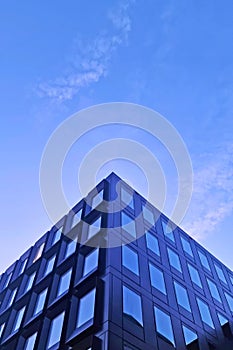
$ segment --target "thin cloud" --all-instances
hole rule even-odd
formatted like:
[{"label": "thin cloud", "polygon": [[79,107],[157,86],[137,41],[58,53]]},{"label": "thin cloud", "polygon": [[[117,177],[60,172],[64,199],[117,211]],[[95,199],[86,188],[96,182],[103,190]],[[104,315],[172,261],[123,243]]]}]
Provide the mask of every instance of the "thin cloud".
[{"label": "thin cloud", "polygon": [[131,20],[128,13],[130,5],[135,2],[130,0],[120,4],[119,7],[115,9],[108,14],[108,17],[112,24],[114,34],[112,35],[102,34],[97,37],[91,42],[85,43],[80,40],[76,41],[77,50],[78,54],[74,57],[72,66],[73,66],[71,73],[65,76],[56,79],[52,81],[40,83],[37,88],[37,92],[40,97],[47,97],[60,102],[70,100],[79,92],[81,88],[90,86],[91,84],[96,83],[103,77],[107,76],[109,63],[115,50],[121,45],[127,42],[129,33],[131,30]]},{"label": "thin cloud", "polygon": [[233,145],[226,145],[226,146],[213,155],[206,155],[202,157],[202,161],[203,167],[195,172],[194,173],[194,188],[192,201],[188,212],[183,224],[184,229],[196,238],[204,239],[215,231],[218,225],[232,213],[233,209]]}]

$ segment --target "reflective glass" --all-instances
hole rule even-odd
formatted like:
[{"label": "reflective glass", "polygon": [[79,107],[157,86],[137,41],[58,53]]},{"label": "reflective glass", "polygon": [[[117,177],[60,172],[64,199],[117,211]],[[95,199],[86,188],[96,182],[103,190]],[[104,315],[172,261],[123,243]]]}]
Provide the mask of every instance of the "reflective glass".
[{"label": "reflective glass", "polygon": [[45,301],[46,300],[47,290],[46,288],[45,290],[44,290],[38,295],[35,308],[34,310],[34,314],[33,314],[34,316],[41,312],[43,310]]},{"label": "reflective glass", "polygon": [[225,295],[230,309],[231,311],[232,313],[233,311],[233,297],[226,292],[224,292]]},{"label": "reflective glass", "polygon": [[36,274],[36,272],[33,273],[29,276],[28,277],[27,283],[25,289],[24,293],[25,292],[29,291],[32,287]]},{"label": "reflective glass", "polygon": [[74,253],[76,249],[77,243],[77,239],[73,239],[75,240],[71,240],[67,245],[65,255],[65,259]]},{"label": "reflective glass", "polygon": [[177,301],[180,306],[184,308],[188,311],[191,312],[190,302],[189,301],[188,294],[186,288],[185,288],[178,283],[174,281],[175,293],[176,293]]},{"label": "reflective glass", "polygon": [[220,296],[219,292],[217,288],[216,284],[209,279],[207,277],[207,281],[210,291],[210,292],[213,298],[215,298],[217,301],[222,302]]},{"label": "reflective glass", "polygon": [[163,232],[165,236],[166,237],[170,239],[171,241],[175,242],[175,239],[173,231],[171,226],[163,220],[161,220],[162,224]]},{"label": "reflective glass", "polygon": [[206,256],[200,251],[198,251],[199,256],[202,266],[209,270],[210,272],[210,268],[209,263]]},{"label": "reflective glass", "polygon": [[155,224],[154,214],[153,213],[148,207],[144,206],[142,207],[143,215],[144,219],[149,222],[152,226]]},{"label": "reflective glass", "polygon": [[188,264],[188,267],[191,279],[193,283],[194,283],[201,288],[202,288],[202,285],[198,270],[192,266],[193,265]]},{"label": "reflective glass", "polygon": [[141,301],[141,297],[130,289],[124,286],[123,287],[123,313],[133,319],[142,326],[143,326],[142,309]]},{"label": "reflective glass", "polygon": [[25,345],[24,350],[34,350],[35,343],[36,341],[37,333],[34,333],[33,335],[28,338]]},{"label": "reflective glass", "polygon": [[93,209],[97,207],[103,200],[103,190],[102,190],[92,198],[92,203],[91,205]]},{"label": "reflective glass", "polygon": [[131,217],[126,214],[127,213],[122,212],[121,214],[122,224],[122,228],[126,231],[132,236],[135,238],[136,238],[136,231],[135,222]]},{"label": "reflective glass", "polygon": [[42,243],[37,250],[36,254],[34,258],[33,263],[38,260],[41,256],[45,245],[45,243]]},{"label": "reflective glass", "polygon": [[185,345],[188,345],[194,341],[198,338],[197,334],[191,330],[187,327],[183,325],[182,327],[183,329],[184,337],[185,341]]},{"label": "reflective glass", "polygon": [[46,348],[47,349],[51,348],[53,346],[59,342],[61,336],[64,319],[65,312],[63,312],[51,321],[50,330],[48,341]]},{"label": "reflective glass", "polygon": [[8,300],[8,303],[7,307],[10,307],[12,304],[14,300],[15,296],[17,292],[17,288],[12,291],[11,292],[10,296]]},{"label": "reflective glass", "polygon": [[181,241],[183,249],[183,250],[191,256],[193,257],[193,254],[191,246],[188,240],[181,236]]},{"label": "reflective glass", "polygon": [[101,225],[101,217],[98,218],[98,219],[91,224],[89,225],[88,232],[88,239],[92,237],[100,231]]},{"label": "reflective glass", "polygon": [[25,269],[28,259],[25,259],[21,264],[20,268],[19,275],[23,273]]},{"label": "reflective glass", "polygon": [[214,329],[214,326],[211,315],[208,305],[204,302],[201,299],[197,298],[197,301],[201,317],[202,321],[208,325],[212,328]]},{"label": "reflective glass", "polygon": [[127,191],[123,188],[121,188],[121,200],[126,204],[133,209],[134,209],[133,197],[132,194]]},{"label": "reflective glass", "polygon": [[59,241],[61,237],[62,232],[62,228],[61,228],[57,230],[54,234],[52,245],[53,245]]},{"label": "reflective glass", "polygon": [[221,326],[223,326],[229,322],[230,321],[221,314],[219,313],[216,315],[218,315],[219,321]]},{"label": "reflective glass", "polygon": [[148,232],[146,234],[146,238],[147,248],[149,249],[159,256],[160,256],[160,253],[158,240],[155,236]]},{"label": "reflective glass", "polygon": [[87,274],[93,270],[98,267],[98,261],[99,253],[99,249],[97,248],[92,251],[86,256],[85,256],[83,272],[83,276],[87,275]]},{"label": "reflective glass", "polygon": [[2,336],[5,325],[5,323],[4,323],[0,325],[0,339],[1,337]]},{"label": "reflective glass", "polygon": [[48,260],[46,265],[45,270],[44,276],[48,275],[53,269],[56,257],[57,256],[54,256],[52,257]]},{"label": "reflective glass", "polygon": [[82,210],[79,210],[78,212],[73,215],[72,220],[71,228],[72,228],[78,224],[81,220],[81,218]]},{"label": "reflective glass", "polygon": [[172,250],[169,248],[167,248],[168,252],[169,261],[171,266],[178,270],[178,271],[182,273],[182,271],[180,261],[178,254],[177,254]]},{"label": "reflective glass", "polygon": [[149,262],[150,277],[151,281],[151,285],[155,288],[159,290],[161,292],[166,295],[166,290],[164,278],[163,272],[159,269],[150,263]]},{"label": "reflective glass", "polygon": [[156,307],[154,307],[155,320],[156,326],[156,331],[165,338],[166,338],[169,343],[171,343],[175,348],[175,344],[173,330],[170,316],[169,315],[158,308]]},{"label": "reflective glass", "polygon": [[134,273],[138,275],[139,275],[139,269],[138,258],[138,254],[127,246],[122,246],[122,261],[123,265]]},{"label": "reflective glass", "polygon": [[218,265],[214,264],[216,271],[220,280],[223,281],[226,285],[227,283],[226,279],[222,270]]},{"label": "reflective glass", "polygon": [[80,299],[79,306],[77,323],[77,327],[79,327],[94,318],[95,301],[96,289],[94,289],[89,292],[89,293],[85,295]]},{"label": "reflective glass", "polygon": [[59,296],[66,292],[69,289],[71,276],[72,272],[72,269],[69,270],[62,275],[61,276],[59,282],[57,294],[57,296]]},{"label": "reflective glass", "polygon": [[13,332],[18,330],[20,328],[23,317],[24,316],[25,306],[19,310],[16,316],[13,328]]}]

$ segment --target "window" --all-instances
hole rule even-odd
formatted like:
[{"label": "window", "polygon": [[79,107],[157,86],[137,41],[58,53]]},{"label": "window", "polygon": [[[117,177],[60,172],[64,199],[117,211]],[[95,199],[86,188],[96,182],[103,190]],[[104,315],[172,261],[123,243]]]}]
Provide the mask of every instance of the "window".
[{"label": "window", "polygon": [[45,243],[42,243],[37,250],[36,254],[34,258],[33,263],[37,261],[41,256],[45,245]]},{"label": "window", "polygon": [[59,282],[57,293],[57,297],[62,295],[63,294],[67,291],[68,291],[70,284],[71,277],[72,271],[72,269],[69,270],[62,275],[61,276]]},{"label": "window", "polygon": [[225,318],[222,314],[218,313],[218,315],[219,321],[221,326],[223,326],[229,322],[229,320]]},{"label": "window", "polygon": [[174,280],[174,284],[176,296],[178,304],[185,309],[190,312],[191,312],[190,302],[189,301],[188,294],[186,288],[185,288],[175,281]]},{"label": "window", "polygon": [[51,321],[49,336],[47,344],[46,349],[49,349],[56,344],[59,343],[61,336],[64,319],[65,312],[64,312],[60,314],[55,318]]},{"label": "window", "polygon": [[101,227],[101,217],[98,218],[98,219],[93,222],[93,223],[89,225],[88,232],[88,239],[92,237],[99,232],[99,231]]},{"label": "window", "polygon": [[180,261],[178,254],[177,254],[172,250],[169,248],[167,248],[168,252],[169,262],[171,266],[177,270],[182,273],[182,271]]},{"label": "window", "polygon": [[25,309],[26,307],[25,306],[22,308],[17,312],[15,320],[12,331],[14,332],[18,330],[20,328],[22,320],[24,315]]},{"label": "window", "polygon": [[20,270],[19,271],[19,275],[23,273],[25,269],[28,259],[27,258],[22,262],[21,263]]},{"label": "window", "polygon": [[202,266],[204,267],[210,271],[210,268],[209,263],[206,256],[200,251],[198,249],[198,253]]},{"label": "window", "polygon": [[122,224],[122,228],[126,231],[132,236],[135,238],[136,238],[136,231],[135,222],[131,217],[126,214],[127,213],[122,212],[121,215]]},{"label": "window", "polygon": [[54,234],[52,244],[52,245],[56,244],[60,239],[62,234],[62,228],[58,229]]},{"label": "window", "polygon": [[186,346],[190,344],[196,340],[198,339],[198,337],[196,333],[197,332],[195,332],[191,330],[187,327],[183,325],[183,327],[182,325],[184,335],[185,343]]},{"label": "window", "polygon": [[159,335],[166,339],[166,341],[167,341],[175,347],[175,344],[173,331],[172,326],[171,319],[169,315],[158,308],[156,307],[154,307],[155,320],[156,326],[156,330]]},{"label": "window", "polygon": [[92,199],[91,207],[94,209],[95,208],[103,201],[103,190],[100,191],[100,192],[95,195]]},{"label": "window", "polygon": [[209,279],[207,277],[207,281],[209,288],[210,292],[213,298],[215,299],[221,303],[222,302],[220,296],[219,292],[217,288],[216,284]]},{"label": "window", "polygon": [[148,207],[144,206],[143,205],[142,210],[144,219],[149,222],[152,226],[155,224],[154,214],[153,213]]},{"label": "window", "polygon": [[49,259],[46,264],[44,275],[45,276],[47,276],[53,269],[56,257],[56,255],[55,255]]},{"label": "window", "polygon": [[226,279],[222,270],[222,268],[221,268],[216,264],[214,263],[215,268],[218,276],[220,280],[226,284],[227,284],[227,283]]},{"label": "window", "polygon": [[77,327],[81,327],[83,325],[87,322],[93,319],[94,317],[95,301],[96,289],[94,289],[89,292],[89,293],[85,295],[80,299],[79,306],[77,322]]},{"label": "window", "polygon": [[76,239],[72,239],[69,243],[67,243],[65,255],[65,259],[67,258],[75,252],[77,244],[77,237]]},{"label": "window", "polygon": [[25,345],[24,350],[34,350],[35,342],[36,342],[37,332],[36,332],[27,339]]},{"label": "window", "polygon": [[151,283],[152,287],[156,288],[158,290],[162,293],[166,295],[166,290],[164,278],[163,272],[159,269],[150,263],[149,262],[149,267]]},{"label": "window", "polygon": [[162,224],[162,225],[164,236],[171,240],[173,242],[175,242],[175,239],[172,227],[166,222],[163,220],[161,220]]},{"label": "window", "polygon": [[226,292],[224,292],[226,298],[230,309],[231,311],[232,313],[233,311],[233,297]]},{"label": "window", "polygon": [[8,300],[7,307],[10,307],[12,304],[14,300],[15,296],[17,292],[17,288],[13,289],[15,290],[12,290]]},{"label": "window", "polygon": [[211,315],[208,305],[204,302],[201,299],[197,298],[197,301],[201,317],[202,321],[208,325],[212,328],[214,329],[214,326]]},{"label": "window", "polygon": [[9,283],[13,273],[12,272],[8,274],[6,278],[5,282],[3,286],[3,288],[6,288],[7,287]]},{"label": "window", "polygon": [[24,293],[28,292],[32,287],[36,274],[36,272],[32,273],[29,277],[28,275],[28,279],[25,287]]},{"label": "window", "polygon": [[146,240],[147,248],[151,250],[153,252],[159,256],[160,256],[160,253],[158,240],[155,236],[148,232],[146,234]]},{"label": "window", "polygon": [[81,216],[82,212],[80,209],[78,212],[73,215],[72,219],[71,228],[72,228],[78,224],[81,220]]},{"label": "window", "polygon": [[130,289],[126,288],[128,287],[123,286],[123,312],[125,316],[126,316],[138,324],[138,325],[143,326],[142,312],[141,297]]},{"label": "window", "polygon": [[133,197],[132,194],[127,191],[123,188],[121,188],[121,198],[122,202],[126,203],[125,204],[133,209],[134,209]]},{"label": "window", "polygon": [[89,254],[85,256],[83,271],[83,276],[85,276],[90,272],[97,268],[98,266],[99,249],[97,248],[93,250],[89,253]]},{"label": "window", "polygon": [[193,253],[192,250],[191,245],[188,240],[181,236],[181,240],[182,246],[184,251],[192,257],[193,257]]},{"label": "window", "polygon": [[227,337],[232,338],[232,333],[231,328],[229,322],[229,320],[224,317],[224,316],[219,313],[218,314],[217,313],[218,317],[224,336]]},{"label": "window", "polygon": [[124,266],[137,275],[139,275],[139,269],[138,258],[138,254],[130,248],[126,246],[122,246],[122,260],[123,266]]},{"label": "window", "polygon": [[47,292],[48,289],[43,290],[39,295],[38,295],[34,311],[33,316],[37,315],[38,314],[43,310],[46,298]]},{"label": "window", "polygon": [[193,265],[188,264],[188,267],[190,275],[192,282],[198,286],[198,287],[202,288],[202,285],[199,273],[197,269],[192,266]]},{"label": "window", "polygon": [[2,335],[5,327],[5,323],[2,323],[0,326],[0,339]]}]

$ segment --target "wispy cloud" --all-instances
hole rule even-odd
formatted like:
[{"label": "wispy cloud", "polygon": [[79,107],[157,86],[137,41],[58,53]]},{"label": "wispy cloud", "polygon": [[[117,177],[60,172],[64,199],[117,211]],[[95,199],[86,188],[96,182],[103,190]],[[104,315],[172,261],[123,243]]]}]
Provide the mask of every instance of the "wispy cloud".
[{"label": "wispy cloud", "polygon": [[99,34],[93,41],[88,43],[81,40],[76,41],[76,45],[77,55],[74,56],[71,72],[65,76],[61,76],[52,81],[44,82],[40,83],[37,88],[38,95],[41,97],[48,97],[54,100],[62,102],[66,100],[70,100],[79,92],[81,88],[90,86],[91,84],[96,83],[103,77],[107,75],[110,60],[114,52],[120,45],[127,44],[129,32],[131,31],[131,20],[128,13],[130,5],[135,2],[133,0],[127,0],[127,1],[120,3],[118,7],[110,12],[107,15],[112,25],[112,35],[106,34]]},{"label": "wispy cloud", "polygon": [[226,217],[232,213],[233,209],[233,145],[227,144],[215,153],[211,155],[207,154],[201,158],[202,168],[197,169],[194,173],[194,188],[192,202],[189,210],[183,224],[184,229],[196,238],[203,239],[215,231],[217,227]]}]

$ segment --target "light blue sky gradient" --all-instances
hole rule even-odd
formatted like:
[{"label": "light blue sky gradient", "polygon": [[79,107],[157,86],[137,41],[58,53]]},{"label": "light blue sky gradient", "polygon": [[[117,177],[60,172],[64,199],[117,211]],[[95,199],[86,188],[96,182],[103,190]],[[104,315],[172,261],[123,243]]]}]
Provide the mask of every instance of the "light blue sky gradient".
[{"label": "light blue sky gradient", "polygon": [[[233,168],[232,164],[233,146],[232,130],[233,126],[233,48],[232,1],[172,1],[152,0],[84,2],[73,0],[67,2],[59,0],[50,2],[44,0],[37,2],[10,0],[1,4],[0,25],[1,169],[1,202],[0,271],[3,271],[52,226],[42,205],[39,186],[39,173],[40,159],[45,145],[53,130],[70,115],[83,108],[96,104],[114,101],[125,101],[144,105],[157,111],[169,120],[183,137],[191,156],[194,170],[194,191],[191,205],[182,225],[187,231],[228,266],[233,269],[232,253],[233,199]],[[168,215],[175,198],[177,181],[172,161],[159,142],[138,131],[125,127],[106,127],[99,131],[94,131],[73,146],[65,162],[63,175],[65,192],[71,205],[79,200],[80,195],[77,189],[77,172],[80,159],[97,142],[116,137],[128,137],[144,144],[152,151],[160,162],[167,176],[168,194],[166,210]],[[97,177],[97,182],[113,170],[128,181],[141,193],[145,193],[146,181],[142,172],[129,162],[115,160],[111,163],[104,165]]]}]

